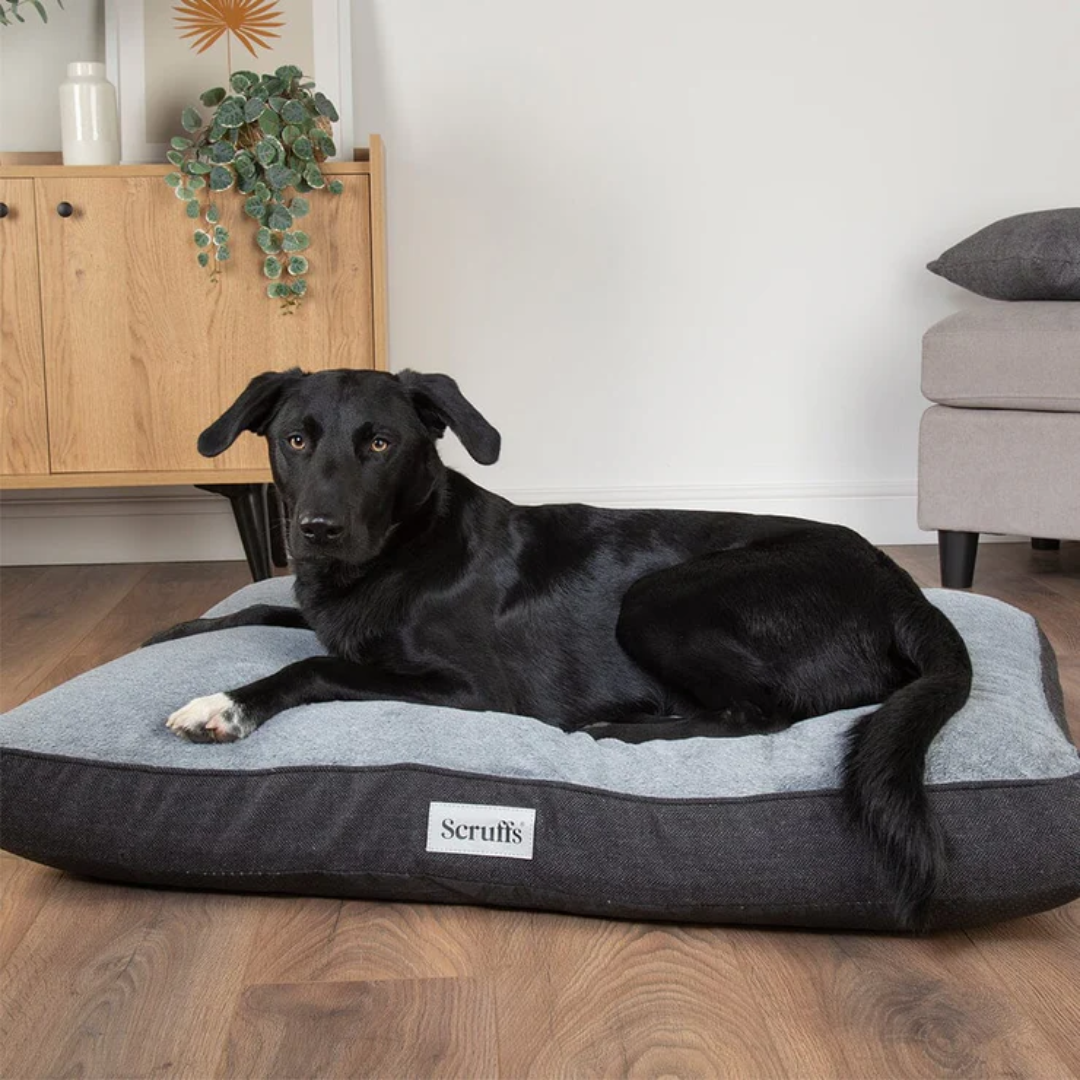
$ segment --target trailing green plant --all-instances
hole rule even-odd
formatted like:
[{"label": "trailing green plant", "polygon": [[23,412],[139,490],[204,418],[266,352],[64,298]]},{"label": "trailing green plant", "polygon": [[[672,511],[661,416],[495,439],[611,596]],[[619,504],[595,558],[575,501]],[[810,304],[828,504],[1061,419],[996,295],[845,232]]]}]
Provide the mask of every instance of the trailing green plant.
[{"label": "trailing green plant", "polygon": [[166,157],[180,171],[167,173],[165,181],[185,203],[187,217],[199,223],[193,234],[198,264],[207,269],[216,284],[220,265],[232,258],[231,235],[222,222],[216,196],[234,189],[245,197],[243,212],[257,224],[255,239],[264,256],[262,267],[268,297],[281,300],[283,313],[294,311],[307,293],[309,235],[295,225],[311,210],[307,193],[325,190],[338,195],[344,189],[340,181],[325,179],[319,164],[336,153],[331,124],[339,118],[336,108],[294,65],[284,65],[270,75],[238,70],[229,77],[231,93],[220,87],[208,90],[199,97],[203,106],[214,111],[207,122],[195,107],[185,108],[180,121],[187,135],[174,137]]},{"label": "trailing green plant", "polygon": [[[0,26],[10,26],[12,18],[21,24],[26,22],[20,10],[29,7],[33,7],[43,23],[48,23],[48,13],[41,0],[0,0]],[[63,0],[57,0],[58,6],[63,10]]]}]

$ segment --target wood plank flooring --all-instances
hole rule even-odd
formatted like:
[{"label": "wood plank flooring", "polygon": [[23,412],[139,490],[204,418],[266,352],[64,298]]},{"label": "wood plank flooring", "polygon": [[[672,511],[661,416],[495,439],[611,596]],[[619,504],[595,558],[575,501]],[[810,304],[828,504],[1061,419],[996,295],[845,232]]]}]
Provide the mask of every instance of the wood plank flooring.
[{"label": "wood plank flooring", "polygon": [[[530,912],[130,888],[73,877],[0,853],[0,1077],[606,1077],[641,1076],[882,1078],[936,1076],[1080,1077],[1080,904],[994,927],[913,940],[871,935],[623,923]],[[159,627],[194,616],[248,580],[242,564],[15,568],[0,572],[0,701],[5,710],[133,647]],[[982,545],[974,587],[1036,614],[1057,650],[1073,733],[1080,737],[1080,543],[1037,554],[1024,545]],[[924,585],[937,584],[936,550],[931,546],[887,549]]]}]

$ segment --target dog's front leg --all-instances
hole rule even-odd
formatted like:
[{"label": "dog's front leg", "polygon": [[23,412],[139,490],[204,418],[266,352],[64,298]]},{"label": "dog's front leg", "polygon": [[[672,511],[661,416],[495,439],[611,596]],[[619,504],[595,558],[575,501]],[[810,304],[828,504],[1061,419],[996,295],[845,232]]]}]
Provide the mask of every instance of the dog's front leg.
[{"label": "dog's front leg", "polygon": [[439,673],[396,673],[330,656],[316,656],[292,664],[265,678],[230,691],[197,698],[169,717],[165,725],[177,735],[198,742],[229,742],[244,738],[278,713],[302,705],[341,700],[391,700],[462,707],[471,707],[465,689],[458,681]]},{"label": "dog's front leg", "polygon": [[178,624],[167,630],[159,632],[143,643],[143,647],[218,630],[244,626],[272,626],[299,629],[311,629],[299,608],[258,603],[225,616],[210,618],[201,618]]}]

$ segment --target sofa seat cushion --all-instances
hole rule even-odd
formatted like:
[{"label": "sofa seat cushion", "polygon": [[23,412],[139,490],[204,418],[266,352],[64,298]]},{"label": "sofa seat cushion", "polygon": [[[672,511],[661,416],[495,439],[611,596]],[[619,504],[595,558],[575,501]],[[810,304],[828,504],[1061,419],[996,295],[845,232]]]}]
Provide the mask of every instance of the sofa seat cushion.
[{"label": "sofa seat cushion", "polygon": [[1080,412],[1080,303],[1046,302],[988,303],[950,315],[930,328],[923,337],[922,393],[930,400],[940,404],[960,407],[1072,412]]}]

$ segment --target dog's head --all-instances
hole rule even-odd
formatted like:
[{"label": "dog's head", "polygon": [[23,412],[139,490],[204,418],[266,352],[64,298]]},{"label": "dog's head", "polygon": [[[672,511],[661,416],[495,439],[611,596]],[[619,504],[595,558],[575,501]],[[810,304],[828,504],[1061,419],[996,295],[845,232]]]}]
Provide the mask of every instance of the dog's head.
[{"label": "dog's head", "polygon": [[270,372],[255,377],[229,409],[199,436],[198,449],[203,456],[214,457],[227,449],[244,430],[266,437],[274,479],[289,513],[287,526],[290,551],[295,559],[328,558],[361,564],[380,554],[392,533],[420,511],[435,493],[445,472],[434,444],[449,426],[476,462],[491,464],[499,457],[500,435],[464,397],[451,377],[404,371],[397,375],[371,371],[338,370],[307,374],[297,370]]}]

